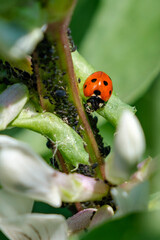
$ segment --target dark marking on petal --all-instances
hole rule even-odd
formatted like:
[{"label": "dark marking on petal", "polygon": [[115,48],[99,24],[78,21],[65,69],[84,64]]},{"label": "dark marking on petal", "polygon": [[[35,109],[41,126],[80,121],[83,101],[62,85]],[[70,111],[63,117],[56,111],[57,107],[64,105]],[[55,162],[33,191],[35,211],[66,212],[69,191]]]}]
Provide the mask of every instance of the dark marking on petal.
[{"label": "dark marking on petal", "polygon": [[[32,240],[32,238],[28,236],[27,234],[21,232],[18,233],[20,235],[24,238],[29,240]],[[17,232],[16,232],[17,233]]]},{"label": "dark marking on petal", "polygon": [[104,85],[107,86],[108,84],[108,82],[107,81],[103,81]]},{"label": "dark marking on petal", "polygon": [[32,229],[37,235],[39,240],[42,240],[41,236],[38,230],[31,224],[28,225],[32,228]]}]

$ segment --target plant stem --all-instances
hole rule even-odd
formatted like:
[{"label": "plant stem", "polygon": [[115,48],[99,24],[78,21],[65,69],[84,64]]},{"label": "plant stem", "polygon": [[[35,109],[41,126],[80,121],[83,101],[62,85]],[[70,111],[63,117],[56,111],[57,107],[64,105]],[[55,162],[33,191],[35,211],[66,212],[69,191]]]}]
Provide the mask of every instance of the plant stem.
[{"label": "plant stem", "polygon": [[64,22],[53,23],[49,24],[47,31],[47,33],[49,40],[57,43],[56,46],[56,50],[60,59],[60,66],[66,73],[65,77],[64,75],[65,80],[68,85],[68,89],[70,97],[70,100],[73,101],[73,102],[77,109],[79,116],[79,120],[82,126],[83,132],[84,141],[87,143],[86,148],[90,156],[90,162],[93,163],[98,162],[98,166],[96,169],[96,177],[100,178],[105,179],[104,173],[103,160],[100,153],[95,139],[87,117],[85,113],[84,109],[80,95],[74,70],[69,43],[67,35],[68,21],[69,23],[68,18],[63,21]]}]

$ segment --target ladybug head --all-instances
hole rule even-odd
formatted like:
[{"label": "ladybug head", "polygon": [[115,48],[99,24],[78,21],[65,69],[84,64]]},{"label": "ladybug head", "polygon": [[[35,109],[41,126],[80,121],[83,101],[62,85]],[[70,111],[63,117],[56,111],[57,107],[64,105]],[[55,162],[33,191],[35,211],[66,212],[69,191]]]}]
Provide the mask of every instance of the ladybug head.
[{"label": "ladybug head", "polygon": [[92,112],[97,110],[105,105],[104,99],[103,101],[100,97],[96,96],[94,96],[90,97],[87,101],[87,104],[85,105],[87,112]]}]

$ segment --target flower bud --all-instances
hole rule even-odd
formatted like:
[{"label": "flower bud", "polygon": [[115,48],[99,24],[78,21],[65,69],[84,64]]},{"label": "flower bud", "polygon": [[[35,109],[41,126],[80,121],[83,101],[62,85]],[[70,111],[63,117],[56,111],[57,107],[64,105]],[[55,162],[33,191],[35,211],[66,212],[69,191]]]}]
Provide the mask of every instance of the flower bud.
[{"label": "flower bud", "polygon": [[115,142],[114,140],[115,149],[115,153],[109,156],[106,160],[106,165],[105,169],[106,173],[106,176],[108,180],[115,184],[120,184],[128,180],[133,173],[136,169],[138,163],[141,159],[141,157],[145,149],[145,139],[143,131],[139,122],[135,115],[132,112],[128,111],[124,111],[120,119],[115,136]]},{"label": "flower bud", "polygon": [[145,149],[145,139],[143,131],[141,126],[137,118],[132,112],[128,111],[124,111],[121,117],[118,125],[117,132],[115,138],[115,145],[116,151],[119,156],[125,160],[130,164],[132,164],[137,163],[140,159]]},{"label": "flower bud", "polygon": [[19,113],[20,112],[27,101],[28,95],[28,91],[27,87],[23,84],[18,83],[9,87],[4,91],[0,94],[0,130],[4,130],[7,126]]}]

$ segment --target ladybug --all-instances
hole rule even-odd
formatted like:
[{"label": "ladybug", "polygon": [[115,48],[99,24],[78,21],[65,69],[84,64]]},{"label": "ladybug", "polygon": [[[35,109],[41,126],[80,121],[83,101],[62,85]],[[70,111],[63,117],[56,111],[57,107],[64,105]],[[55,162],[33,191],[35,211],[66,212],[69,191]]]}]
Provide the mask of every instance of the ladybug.
[{"label": "ladybug", "polygon": [[105,104],[105,102],[107,102],[111,96],[113,89],[112,85],[112,81],[110,77],[105,73],[101,71],[99,71],[90,75],[86,80],[83,86],[83,90],[84,94],[86,97],[90,97],[87,101],[87,109],[85,110],[93,111],[97,110],[99,108],[104,106]]}]

